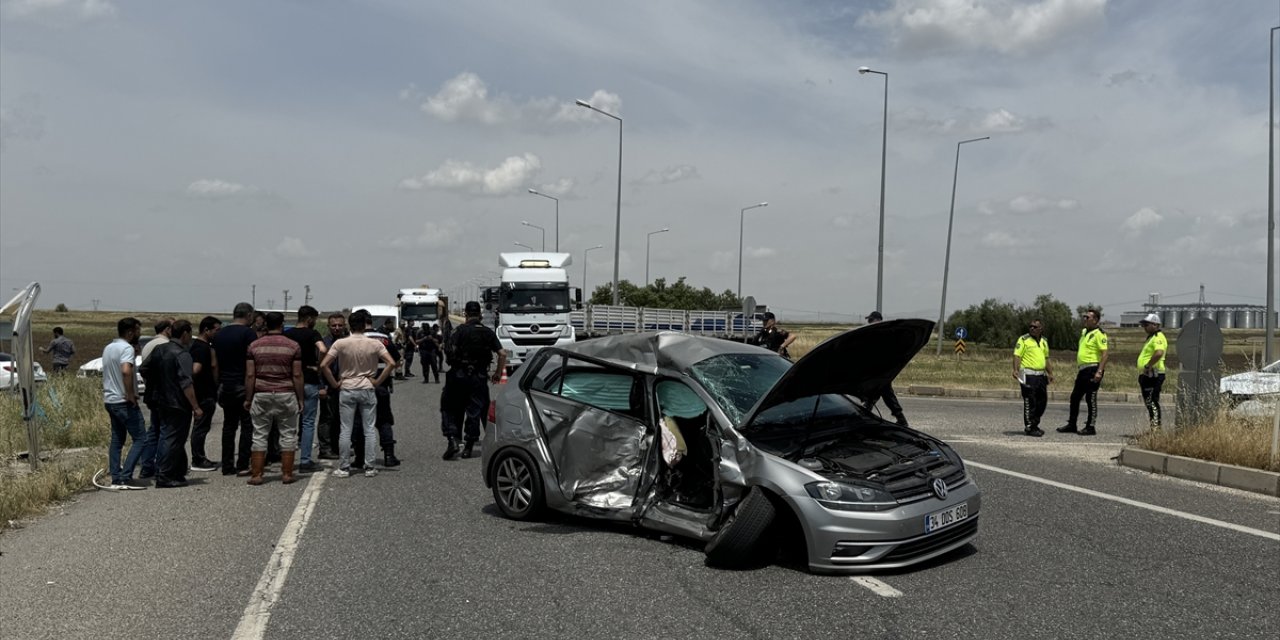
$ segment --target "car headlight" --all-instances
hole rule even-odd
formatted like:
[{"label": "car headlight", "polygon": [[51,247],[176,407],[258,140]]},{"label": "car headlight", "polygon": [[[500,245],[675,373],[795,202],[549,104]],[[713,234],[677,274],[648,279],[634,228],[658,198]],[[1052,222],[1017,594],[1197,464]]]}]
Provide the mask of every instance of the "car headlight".
[{"label": "car headlight", "polygon": [[506,325],[501,325],[497,328],[496,333],[497,337],[502,338],[510,338],[510,333]]},{"label": "car headlight", "polygon": [[843,482],[821,481],[808,484],[805,486],[807,493],[825,507],[835,510],[852,511],[878,511],[891,509],[897,506],[897,501],[885,490],[874,487]]},{"label": "car headlight", "polygon": [[565,338],[572,338],[574,334],[574,330],[572,326],[567,324],[562,327],[562,329],[560,333],[560,337]]}]

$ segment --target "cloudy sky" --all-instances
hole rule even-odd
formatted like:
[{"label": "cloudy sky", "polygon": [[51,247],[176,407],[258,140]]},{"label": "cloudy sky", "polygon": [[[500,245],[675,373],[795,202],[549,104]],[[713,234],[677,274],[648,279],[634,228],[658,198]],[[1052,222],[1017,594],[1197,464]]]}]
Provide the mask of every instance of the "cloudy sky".
[{"label": "cloudy sky", "polygon": [[307,284],[322,309],[392,300],[396,289],[425,283],[446,288],[497,271],[497,253],[543,242],[524,220],[547,228],[547,248],[555,246],[555,202],[529,194],[530,187],[560,198],[559,246],[574,255],[573,278],[579,283],[587,246],[590,287],[612,278],[618,151],[618,122],[573,104],[581,98],[624,119],[620,275],[643,281],[647,232],[670,226],[652,239],[651,274],[722,290],[736,287],[740,208],[770,202],[746,213],[743,291],[791,318],[849,319],[874,309],[884,76],[856,73],[861,65],[889,73],[884,305],[887,316],[937,316],[957,141],[990,135],[961,149],[948,311],[991,297],[1026,303],[1046,291],[1073,305],[1093,301],[1118,314],[1160,291],[1168,301],[1193,301],[1202,282],[1212,302],[1264,304],[1267,222],[1268,28],[1280,23],[1277,1],[1116,0],[885,0],[877,2],[441,2],[6,0],[0,3],[0,283],[4,295],[34,279],[45,287],[40,304],[117,309],[226,310],[257,288],[258,305],[296,303]]}]

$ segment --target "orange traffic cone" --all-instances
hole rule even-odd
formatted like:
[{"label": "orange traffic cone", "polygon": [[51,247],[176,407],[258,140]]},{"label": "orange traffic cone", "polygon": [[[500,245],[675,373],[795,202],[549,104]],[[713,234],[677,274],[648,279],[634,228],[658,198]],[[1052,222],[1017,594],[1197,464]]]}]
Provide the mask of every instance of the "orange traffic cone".
[{"label": "orange traffic cone", "polygon": [[508,383],[508,377],[507,372],[505,366],[502,371],[502,374],[498,383],[499,385],[503,385]]}]

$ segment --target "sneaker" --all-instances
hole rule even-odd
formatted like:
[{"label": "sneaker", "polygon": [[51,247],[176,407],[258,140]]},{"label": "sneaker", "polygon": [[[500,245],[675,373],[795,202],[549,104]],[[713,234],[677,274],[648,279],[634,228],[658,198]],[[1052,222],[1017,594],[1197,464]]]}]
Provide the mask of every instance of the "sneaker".
[{"label": "sneaker", "polygon": [[345,478],[351,475],[348,470],[339,468],[332,471],[332,476],[336,477]]},{"label": "sneaker", "polygon": [[1079,435],[1084,436],[1093,436],[1097,435],[1096,430],[1092,427],[1086,427],[1078,432]]},{"label": "sneaker", "polygon": [[1059,433],[1077,433],[1077,427],[1073,425],[1068,424],[1058,428],[1055,430]]},{"label": "sneaker", "polygon": [[1029,436],[1034,437],[1041,437],[1045,434],[1042,430],[1037,427],[1032,427],[1024,429],[1024,433]]},{"label": "sneaker", "polygon": [[218,463],[212,462],[205,459],[192,461],[191,468],[192,471],[203,472],[210,472],[218,470],[220,468]]},{"label": "sneaker", "polygon": [[113,480],[111,486],[116,489],[121,490],[144,490],[148,487],[142,485],[131,479],[122,479],[120,480]]},{"label": "sneaker", "polygon": [[364,477],[369,478],[375,477],[378,473],[377,469],[370,467],[364,470]]}]

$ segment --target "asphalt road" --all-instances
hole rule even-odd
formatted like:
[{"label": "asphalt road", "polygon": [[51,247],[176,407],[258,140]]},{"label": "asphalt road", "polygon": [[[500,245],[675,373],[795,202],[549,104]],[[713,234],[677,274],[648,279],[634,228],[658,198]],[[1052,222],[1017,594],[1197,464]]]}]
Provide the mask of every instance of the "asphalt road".
[{"label": "asphalt road", "polygon": [[[373,478],[319,476],[287,487],[274,480],[257,489],[218,474],[192,474],[204,481],[188,489],[88,493],[44,518],[0,535],[0,638],[209,638],[254,637],[277,638],[644,638],[667,637],[814,638],[1275,638],[1280,628],[1280,500],[1127,470],[1113,463],[1124,435],[1141,425],[1140,405],[1103,405],[1097,439],[1051,434],[1039,440],[1020,436],[1020,406],[1012,402],[903,398],[913,426],[955,442],[984,492],[981,535],[972,547],[924,567],[874,576],[873,581],[814,575],[785,564],[736,573],[706,568],[699,545],[625,527],[557,517],[536,524],[502,519],[481,480],[478,459],[443,462],[438,427],[438,387],[414,380],[398,385],[394,401],[402,466]],[[1065,419],[1065,408],[1052,406],[1045,422],[1050,429]],[[296,545],[275,549],[287,528]]]}]

